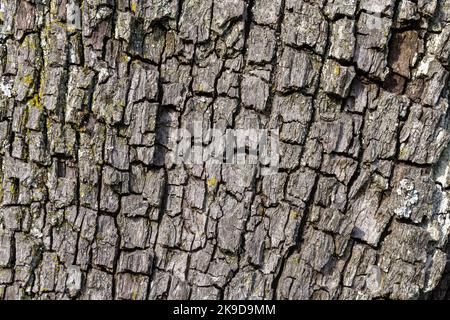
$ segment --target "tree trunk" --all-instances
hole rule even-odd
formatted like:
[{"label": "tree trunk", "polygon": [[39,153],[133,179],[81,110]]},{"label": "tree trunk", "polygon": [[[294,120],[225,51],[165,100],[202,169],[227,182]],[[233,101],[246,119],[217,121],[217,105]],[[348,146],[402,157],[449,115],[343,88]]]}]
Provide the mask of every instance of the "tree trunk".
[{"label": "tree trunk", "polygon": [[[447,298],[450,281],[448,260],[450,165],[448,94],[450,42],[450,9],[448,0],[73,0],[2,0],[0,8],[0,299],[375,299]],[[240,138],[248,128],[272,133],[272,163],[263,162],[261,149],[239,148],[238,141],[216,139],[206,131],[212,128],[219,136],[228,132]],[[215,160],[200,158],[214,141],[237,156],[230,161],[219,151]],[[201,159],[178,157],[180,137],[194,140],[193,153]],[[203,130],[200,136],[192,136],[196,124]]]}]

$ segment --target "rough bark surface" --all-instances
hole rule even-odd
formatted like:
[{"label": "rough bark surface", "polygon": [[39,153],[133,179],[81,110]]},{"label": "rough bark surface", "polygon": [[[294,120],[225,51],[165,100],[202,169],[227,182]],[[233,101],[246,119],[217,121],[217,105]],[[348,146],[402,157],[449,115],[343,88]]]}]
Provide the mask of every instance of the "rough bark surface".
[{"label": "rough bark surface", "polygon": [[[450,43],[450,0],[2,0],[0,6],[0,299],[374,299],[447,298],[450,281],[448,261],[450,166],[448,91]],[[187,126],[198,118],[209,128],[280,128],[281,160],[278,175],[263,176],[259,165],[175,165],[170,162],[170,132]]]}]

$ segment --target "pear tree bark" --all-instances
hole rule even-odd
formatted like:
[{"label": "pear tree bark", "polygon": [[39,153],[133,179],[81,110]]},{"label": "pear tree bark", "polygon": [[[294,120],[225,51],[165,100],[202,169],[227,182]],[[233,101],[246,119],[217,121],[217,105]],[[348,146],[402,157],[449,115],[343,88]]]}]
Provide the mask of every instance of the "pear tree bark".
[{"label": "pear tree bark", "polygon": [[[450,44],[450,0],[1,0],[0,11],[0,299],[448,299],[450,283],[448,259],[450,167],[448,88]],[[279,129],[279,164],[277,174],[262,175],[262,164],[173,163],[173,132],[190,126],[194,121],[223,132],[229,129]]]}]

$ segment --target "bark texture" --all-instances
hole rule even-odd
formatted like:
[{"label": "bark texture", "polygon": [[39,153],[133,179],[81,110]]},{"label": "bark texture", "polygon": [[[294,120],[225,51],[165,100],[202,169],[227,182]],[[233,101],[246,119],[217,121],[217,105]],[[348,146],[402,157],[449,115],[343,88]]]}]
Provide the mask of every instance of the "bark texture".
[{"label": "bark texture", "polygon": [[[0,204],[0,299],[301,299],[446,298],[450,282],[448,260],[450,165],[448,94],[450,42],[450,0],[2,0],[0,7]],[[186,126],[200,118],[208,128],[280,128],[280,167],[277,175],[263,176],[259,165],[175,165],[169,161],[173,147],[167,137],[175,130]]]}]

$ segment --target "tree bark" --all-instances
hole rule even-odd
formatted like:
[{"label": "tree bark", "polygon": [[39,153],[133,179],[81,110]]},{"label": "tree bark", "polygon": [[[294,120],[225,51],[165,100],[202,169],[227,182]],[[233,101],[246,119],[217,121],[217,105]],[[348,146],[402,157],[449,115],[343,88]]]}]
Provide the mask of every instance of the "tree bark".
[{"label": "tree bark", "polygon": [[[448,94],[450,39],[450,1],[446,0],[31,0],[2,0],[0,10],[0,299],[390,299],[447,298],[450,281],[448,260],[450,165]],[[265,164],[175,163],[176,142],[171,138],[182,128],[189,128],[196,121],[225,134],[226,129],[279,129],[279,162],[276,174],[262,174]]]}]

